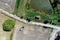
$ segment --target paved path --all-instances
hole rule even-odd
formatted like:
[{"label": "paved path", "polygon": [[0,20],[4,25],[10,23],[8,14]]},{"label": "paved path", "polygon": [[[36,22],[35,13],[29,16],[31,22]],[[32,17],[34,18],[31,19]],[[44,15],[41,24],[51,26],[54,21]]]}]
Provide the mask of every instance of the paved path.
[{"label": "paved path", "polygon": [[[51,32],[49,29],[45,29],[40,26],[32,25],[28,24],[18,21],[16,21],[15,32],[14,31],[14,36],[13,40],[48,40],[50,36]],[[22,26],[24,26],[24,30],[23,31],[19,31]]]},{"label": "paved path", "polygon": [[55,39],[57,35],[56,35],[58,31],[59,33],[60,30],[54,29],[52,33],[51,34],[50,40],[55,40]]},{"label": "paved path", "polygon": [[12,32],[7,32],[3,31],[2,23],[7,19],[9,18],[9,17],[0,13],[0,40],[9,40],[10,34]]},{"label": "paved path", "polygon": [[60,31],[60,26],[56,26],[54,25],[41,23],[35,22],[27,22],[26,20],[22,19],[21,19],[15,15],[13,15],[1,9],[0,8],[0,12],[2,12],[2,13],[11,17],[20,21],[28,24],[39,25],[49,27],[56,29],[59,29]]},{"label": "paved path", "polygon": [[[15,15],[13,15],[1,9],[0,8],[0,12],[3,12],[4,14],[9,16],[20,21],[28,24],[39,25],[49,27],[60,30],[60,27],[59,26],[55,26],[53,25],[40,23],[34,22],[29,22],[29,24],[26,20],[22,19],[21,19]],[[54,35],[53,34],[53,36],[54,36]]]}]

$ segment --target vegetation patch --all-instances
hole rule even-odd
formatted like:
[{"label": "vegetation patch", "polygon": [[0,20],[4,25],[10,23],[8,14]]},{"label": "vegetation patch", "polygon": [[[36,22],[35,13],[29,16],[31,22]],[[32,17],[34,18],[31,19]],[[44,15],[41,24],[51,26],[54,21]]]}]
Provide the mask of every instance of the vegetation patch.
[{"label": "vegetation patch", "polygon": [[[53,2],[54,3],[50,2],[52,6],[52,9],[53,9],[53,13],[50,13],[50,14],[49,13],[45,13],[43,10],[40,9],[43,13],[42,13],[40,11],[39,12],[36,12],[36,11],[39,11],[37,9],[34,8],[33,9],[30,3],[31,1],[27,1],[26,5],[24,5],[25,6],[25,13],[24,13],[26,16],[24,16],[22,14],[23,18],[28,19],[29,21],[43,22],[44,23],[44,21],[48,21],[48,23],[52,24],[52,25],[60,25],[59,19],[60,20],[59,16],[60,17],[60,9],[57,7],[57,2],[60,2],[56,0],[56,1]],[[21,0],[18,0],[16,1],[16,6],[15,7],[17,8],[15,10],[18,10],[20,6],[22,6],[24,4],[20,5],[20,3],[19,3]],[[36,16],[40,16],[39,19],[35,19]],[[20,13],[17,15],[18,12],[16,12],[16,15],[18,16]],[[44,5],[42,6],[43,9]],[[23,10],[21,14],[23,13]],[[43,3],[41,3],[42,5]],[[36,7],[36,5],[34,7]],[[47,5],[45,5],[46,7]],[[40,6],[40,5],[37,5]],[[34,0],[36,2],[36,1]],[[23,0],[24,1],[24,0]],[[40,0],[39,0],[40,1]],[[22,2],[23,3],[23,2]],[[32,2],[33,3],[33,2]],[[47,8],[46,8],[47,9]],[[20,10],[21,10],[21,9]],[[48,11],[48,10],[47,10]],[[40,13],[39,12],[40,12]],[[22,17],[21,18],[22,18]]]},{"label": "vegetation patch", "polygon": [[26,14],[26,18],[27,16],[30,20],[34,20],[35,18],[33,17],[38,16],[39,16],[39,13],[38,13],[28,10]]},{"label": "vegetation patch", "polygon": [[13,14],[16,14],[18,11],[19,5],[21,0],[16,0],[15,8],[14,9]]},{"label": "vegetation patch", "polygon": [[12,40],[13,35],[13,31],[10,36],[10,40]]},{"label": "vegetation patch", "polygon": [[[60,25],[60,21],[59,20],[60,20],[59,16],[60,17],[60,9],[56,6],[56,7],[55,6],[53,11],[54,12],[53,14],[51,13],[51,15],[48,14],[47,13],[37,13],[36,11],[38,10],[32,10],[32,9],[30,9],[29,5],[30,6],[29,4],[26,5],[28,7],[27,9],[28,11],[26,12],[26,15],[30,20],[36,21],[36,22],[43,22],[44,23],[45,20],[48,21],[48,23],[53,25]],[[35,16],[40,16],[40,20],[34,18]],[[54,4],[53,4],[54,5]],[[28,9],[29,8],[29,9]],[[32,11],[31,10],[32,10]]]},{"label": "vegetation patch", "polygon": [[10,31],[14,28],[15,24],[15,21],[11,19],[8,19],[4,21],[2,25],[3,26],[3,30],[6,31]]},{"label": "vegetation patch", "polygon": [[[33,20],[37,22],[40,22],[45,20],[50,21],[52,19],[49,15],[41,13],[36,12],[34,11],[28,10],[26,13],[26,18],[30,18],[28,19]],[[35,16],[40,16],[40,19],[35,19]]]}]

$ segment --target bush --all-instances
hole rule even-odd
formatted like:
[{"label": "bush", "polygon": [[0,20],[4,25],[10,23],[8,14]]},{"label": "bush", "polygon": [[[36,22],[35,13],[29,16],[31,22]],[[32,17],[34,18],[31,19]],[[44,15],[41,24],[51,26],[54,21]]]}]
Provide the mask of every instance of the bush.
[{"label": "bush", "polygon": [[2,24],[4,32],[5,31],[10,31],[14,28],[15,22],[13,20],[9,19],[8,19],[6,20],[5,20],[3,24]]}]

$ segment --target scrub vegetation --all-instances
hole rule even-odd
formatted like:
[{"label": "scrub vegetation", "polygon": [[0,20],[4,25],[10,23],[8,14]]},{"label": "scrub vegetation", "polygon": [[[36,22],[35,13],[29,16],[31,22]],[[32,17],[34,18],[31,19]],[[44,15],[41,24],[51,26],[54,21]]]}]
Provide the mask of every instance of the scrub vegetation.
[{"label": "scrub vegetation", "polygon": [[8,19],[4,21],[2,25],[3,26],[3,30],[6,31],[10,31],[14,28],[15,24],[15,20],[14,22],[12,19]]}]

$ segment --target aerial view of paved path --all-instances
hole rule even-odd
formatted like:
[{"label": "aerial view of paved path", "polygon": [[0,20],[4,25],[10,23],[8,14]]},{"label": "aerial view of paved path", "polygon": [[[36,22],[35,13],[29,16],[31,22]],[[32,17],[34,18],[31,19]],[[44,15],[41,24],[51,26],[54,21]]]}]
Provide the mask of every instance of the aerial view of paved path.
[{"label": "aerial view of paved path", "polygon": [[[40,26],[27,24],[19,21],[16,21],[16,24],[14,32],[15,30],[14,35],[14,36],[13,40],[48,40],[50,36],[51,32],[49,29],[46,29]],[[21,27],[23,27],[24,25],[24,29],[21,31],[20,32]]]},{"label": "aerial view of paved path", "polygon": [[5,20],[9,18],[9,17],[0,13],[0,40],[9,40],[9,39],[11,32],[7,32],[3,31],[3,27],[2,24]]}]

